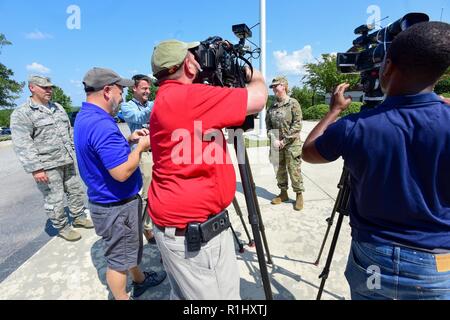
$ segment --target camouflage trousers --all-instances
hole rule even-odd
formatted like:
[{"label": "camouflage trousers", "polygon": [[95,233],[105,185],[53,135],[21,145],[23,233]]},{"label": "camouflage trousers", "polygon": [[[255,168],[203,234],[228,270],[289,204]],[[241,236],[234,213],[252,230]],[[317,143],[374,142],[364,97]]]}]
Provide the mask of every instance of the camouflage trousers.
[{"label": "camouflage trousers", "polygon": [[66,195],[71,217],[75,219],[85,214],[84,209],[85,192],[73,164],[45,171],[49,180],[49,184],[38,183],[38,188],[44,196],[44,205],[46,213],[54,228],[60,230],[67,226],[69,222],[64,210],[64,195]]},{"label": "camouflage trousers", "polygon": [[[141,158],[139,165],[143,181],[143,187],[139,193],[145,204],[148,200],[148,191],[152,178],[152,173],[153,163],[152,154],[149,152],[143,152]],[[153,224],[151,219],[147,212],[144,212],[145,217],[144,220],[144,230],[149,231],[153,229]],[[146,205],[145,208],[146,210]]]},{"label": "camouflage trousers", "polygon": [[295,193],[301,193],[305,192],[301,171],[301,167],[302,159],[301,161],[302,151],[301,146],[291,146],[285,148],[281,150],[275,150],[272,148],[270,156],[271,163],[273,164],[275,169],[278,186],[282,191],[287,191],[289,188],[289,180],[288,175],[291,177],[292,187]]}]

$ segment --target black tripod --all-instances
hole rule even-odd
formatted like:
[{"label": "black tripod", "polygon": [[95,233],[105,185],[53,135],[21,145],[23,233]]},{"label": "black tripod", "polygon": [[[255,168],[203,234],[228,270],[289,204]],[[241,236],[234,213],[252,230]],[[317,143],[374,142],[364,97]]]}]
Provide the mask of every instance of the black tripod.
[{"label": "black tripod", "polygon": [[[236,197],[233,200],[233,206],[237,214],[240,219],[248,239],[248,246],[251,247],[255,247],[255,243],[253,239],[251,239],[251,236],[247,227],[244,220],[243,215]],[[241,254],[245,252],[244,247],[240,240],[238,238],[235,231],[231,225],[231,227],[235,240],[239,247],[239,251]]]},{"label": "black tripod", "polygon": [[332,261],[342,225],[344,216],[348,216],[348,209],[350,196],[351,192],[350,187],[350,176],[348,170],[344,167],[340,180],[338,185],[339,191],[331,217],[327,219],[328,227],[317,259],[314,265],[318,266],[326,243],[337,212],[339,213],[338,219],[335,230],[330,249],[325,266],[319,278],[322,279],[317,298],[317,300],[321,300],[322,294],[324,290],[325,284],[328,278]]},{"label": "black tripod", "polygon": [[[248,155],[245,146],[244,139],[242,134],[236,134],[234,137],[234,145],[236,153],[245,197],[249,215],[249,219],[254,238],[254,243],[256,247],[257,255],[263,283],[265,294],[267,300],[273,300],[273,298],[271,286],[264,255],[264,249],[265,248],[267,254],[268,264],[273,264],[266,237],[265,230],[257,197],[253,177],[249,163]],[[240,209],[237,211],[240,216],[250,240],[250,236],[246,228]],[[239,209],[236,198],[233,204]],[[265,244],[263,249],[262,240]],[[249,243],[253,243],[251,239]]]}]

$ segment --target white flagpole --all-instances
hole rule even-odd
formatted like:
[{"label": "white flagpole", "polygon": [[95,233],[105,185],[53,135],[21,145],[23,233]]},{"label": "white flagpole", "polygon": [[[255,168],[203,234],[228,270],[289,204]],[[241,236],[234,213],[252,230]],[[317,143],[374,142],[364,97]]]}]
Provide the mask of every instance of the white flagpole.
[{"label": "white flagpole", "polygon": [[[260,46],[261,50],[260,67],[261,72],[266,80],[266,0],[260,0]],[[267,137],[267,132],[265,119],[266,117],[266,109],[264,108],[260,115],[260,121],[259,134],[261,138]]]}]

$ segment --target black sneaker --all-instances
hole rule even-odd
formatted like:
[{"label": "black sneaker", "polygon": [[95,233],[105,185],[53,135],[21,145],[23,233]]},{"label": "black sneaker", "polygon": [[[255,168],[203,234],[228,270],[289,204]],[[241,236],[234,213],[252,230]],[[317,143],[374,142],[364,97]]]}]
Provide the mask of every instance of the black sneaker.
[{"label": "black sneaker", "polygon": [[134,282],[132,284],[132,292],[131,297],[133,298],[137,298],[141,296],[146,290],[150,288],[158,285],[163,282],[167,275],[168,274],[164,271],[160,271],[162,272],[144,272],[145,278],[144,282],[139,284]]}]

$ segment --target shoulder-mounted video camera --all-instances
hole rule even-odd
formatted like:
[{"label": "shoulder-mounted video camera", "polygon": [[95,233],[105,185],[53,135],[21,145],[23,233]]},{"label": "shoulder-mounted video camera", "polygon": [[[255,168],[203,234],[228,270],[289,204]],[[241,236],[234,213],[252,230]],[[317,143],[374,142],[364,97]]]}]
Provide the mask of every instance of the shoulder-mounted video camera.
[{"label": "shoulder-mounted video camera", "polygon": [[[232,31],[240,40],[238,44],[234,44],[217,36],[211,37],[201,42],[200,46],[191,51],[200,65],[202,70],[195,81],[197,83],[207,84],[215,86],[237,88],[244,88],[248,82],[244,67],[248,66],[253,74],[253,67],[250,59],[259,59],[262,50],[259,48],[252,49],[249,45],[246,45],[247,40],[252,37],[252,31],[246,24],[232,25]],[[254,120],[255,116],[249,116],[242,127],[245,131],[254,129]]]},{"label": "shoulder-mounted video camera", "polygon": [[347,53],[339,53],[337,56],[337,64],[338,70],[342,73],[361,73],[361,82],[365,96],[365,102],[379,102],[383,100],[384,96],[381,90],[379,82],[379,73],[380,67],[384,60],[390,45],[396,36],[403,31],[418,23],[429,21],[429,16],[423,13],[409,13],[402,18],[396,21],[385,28],[379,30],[371,33],[371,31],[375,29],[375,25],[362,25],[355,29],[354,33],[360,36],[353,41],[353,46]]},{"label": "shoulder-mounted video camera", "polygon": [[252,32],[246,24],[239,24],[232,27],[233,32],[240,40],[238,44],[234,44],[217,36],[211,37],[201,42],[200,46],[193,52],[202,69],[198,77],[195,82],[210,84],[215,86],[230,87],[245,87],[247,82],[244,67],[247,66],[252,70],[251,58],[255,59],[259,58],[261,51],[259,48],[252,50],[246,43],[247,39],[252,37]]}]

